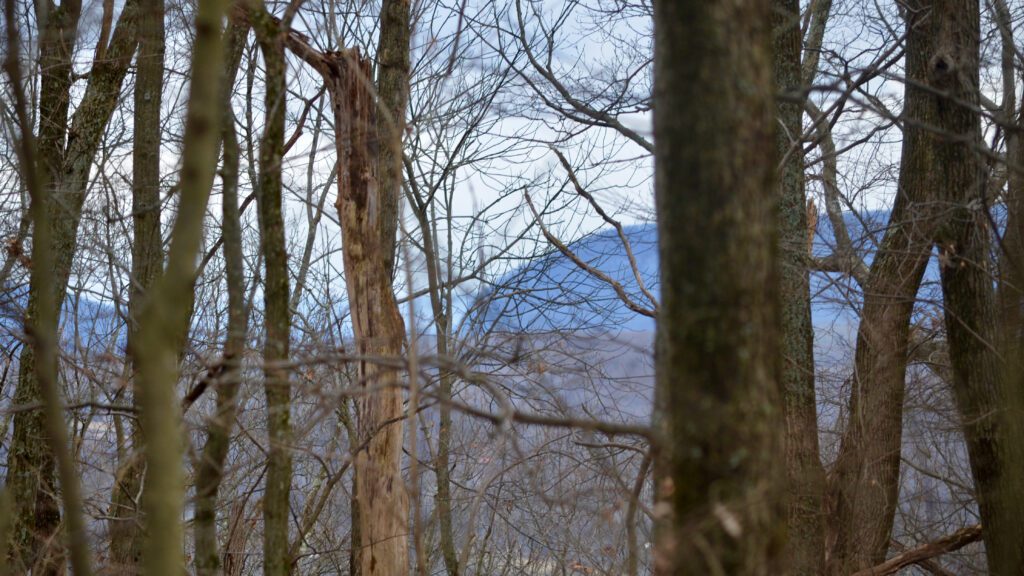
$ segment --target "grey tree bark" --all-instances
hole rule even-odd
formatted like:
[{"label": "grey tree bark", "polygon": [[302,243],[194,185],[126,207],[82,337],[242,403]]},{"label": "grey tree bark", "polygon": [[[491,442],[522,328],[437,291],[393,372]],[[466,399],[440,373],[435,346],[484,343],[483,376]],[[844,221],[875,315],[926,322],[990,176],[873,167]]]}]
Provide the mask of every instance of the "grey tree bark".
[{"label": "grey tree bark", "polygon": [[285,27],[262,8],[254,11],[253,27],[260,45],[265,65],[264,130],[260,140],[257,198],[260,234],[260,245],[265,268],[264,294],[265,338],[263,357],[269,443],[268,464],[263,505],[264,527],[264,572],[269,575],[284,575],[290,573],[291,561],[288,555],[289,494],[291,481],[290,428],[290,402],[291,390],[288,371],[283,365],[289,358],[289,329],[290,325],[288,264],[282,208],[282,166],[286,104]]},{"label": "grey tree bark", "polygon": [[197,464],[195,516],[193,522],[196,573],[200,576],[214,576],[220,573],[222,564],[217,535],[217,505],[237,407],[237,399],[248,328],[248,313],[245,296],[244,263],[242,247],[242,229],[238,198],[239,165],[241,154],[239,142],[235,129],[231,102],[232,88],[243,51],[248,30],[247,26],[232,24],[229,29],[226,50],[227,71],[221,88],[223,161],[221,172],[222,186],[222,231],[228,302],[228,323],[223,355],[223,366],[219,374],[215,411],[207,425],[207,437]]},{"label": "grey tree bark", "polygon": [[[161,232],[160,182],[161,111],[163,84],[165,38],[163,0],[140,0],[137,69],[134,95],[132,211],[133,231],[128,322],[128,350],[133,348],[138,329],[138,316],[147,293],[162,270],[164,257]],[[112,562],[132,573],[136,572],[141,558],[141,539],[139,529],[138,503],[143,475],[141,448],[144,442],[135,420],[131,420],[132,450],[122,453],[113,490],[109,525]],[[129,354],[128,374],[131,380],[134,364]],[[137,400],[133,394],[133,404],[137,406]]]}]

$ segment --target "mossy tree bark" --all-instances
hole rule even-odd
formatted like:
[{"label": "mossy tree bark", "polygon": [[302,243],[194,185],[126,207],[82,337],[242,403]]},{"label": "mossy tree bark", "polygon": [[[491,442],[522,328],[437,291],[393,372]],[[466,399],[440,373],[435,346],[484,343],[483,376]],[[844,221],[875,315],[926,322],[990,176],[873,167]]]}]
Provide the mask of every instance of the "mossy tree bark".
[{"label": "mossy tree bark", "polygon": [[[72,0],[57,7],[51,2],[37,2],[37,16],[42,24],[41,45],[41,68],[39,162],[42,167],[47,189],[46,209],[51,230],[50,239],[53,267],[47,271],[35,266],[30,275],[29,300],[26,314],[29,319],[38,316],[43,290],[52,290],[54,312],[62,308],[77,243],[77,232],[86,193],[89,173],[104,130],[118,102],[120,88],[136,48],[137,0],[128,0],[123,7],[104,58],[95,60],[83,98],[69,122],[72,53],[80,11],[80,2]],[[61,570],[58,550],[50,552],[47,547],[61,541],[53,537],[60,524],[54,457],[47,447],[44,415],[36,410],[15,413],[13,420],[14,433],[7,457],[8,487],[13,504],[10,561],[17,571],[25,571],[34,566],[41,573],[48,574]],[[18,404],[40,403],[42,391],[37,375],[35,351],[31,345],[22,349],[14,402]]]},{"label": "mossy tree bark", "polygon": [[290,388],[288,371],[283,365],[289,358],[290,293],[282,207],[282,163],[286,104],[285,27],[264,9],[254,11],[253,25],[265,64],[264,129],[260,142],[257,198],[261,249],[265,268],[264,299],[265,335],[263,358],[269,444],[266,486],[263,504],[264,530],[264,574],[279,576],[289,574],[292,563],[288,555],[289,498],[291,479],[290,428]]},{"label": "mossy tree bark", "polygon": [[821,462],[818,437],[809,277],[807,262],[807,200],[804,181],[803,126],[800,12],[798,0],[772,0],[773,67],[777,89],[784,96],[776,108],[781,129],[777,132],[778,157],[786,159],[779,175],[779,256],[782,381],[785,421],[786,463],[788,494],[788,541],[786,555],[793,575],[819,576],[824,563],[825,553],[823,500],[825,491],[825,473]]},{"label": "mossy tree bark", "polygon": [[655,537],[655,573],[662,575],[705,574],[778,574],[785,532],[781,389],[780,382],[776,231],[775,156],[764,151],[776,149],[768,1],[655,1],[655,183],[662,282],[662,308],[658,319],[656,368]]},{"label": "mossy tree bark", "polygon": [[219,374],[215,411],[207,425],[207,437],[197,464],[195,516],[193,523],[196,573],[200,576],[214,576],[221,573],[221,557],[218,545],[216,520],[219,490],[224,476],[224,467],[230,445],[231,433],[237,409],[237,398],[246,346],[248,319],[245,297],[244,262],[242,247],[242,230],[238,196],[239,167],[241,152],[238,137],[235,130],[231,101],[232,88],[244,48],[248,27],[234,23],[229,29],[226,50],[227,69],[222,87],[222,116],[223,163],[221,172],[222,184],[222,232],[228,303],[228,323],[223,355],[223,369]]},{"label": "mossy tree bark", "polygon": [[[29,100],[23,88],[25,83],[22,77],[20,53],[20,38],[14,1],[8,0],[4,4],[7,50],[4,66],[10,83],[17,129],[15,148],[22,180],[30,196],[30,216],[33,227],[32,263],[34,270],[31,280],[44,287],[35,293],[36,303],[34,314],[25,318],[25,331],[28,338],[27,346],[33,349],[35,360],[35,374],[41,396],[46,438],[51,456],[56,460],[66,518],[71,564],[75,574],[85,576],[91,575],[87,535],[83,517],[81,493],[73,453],[69,445],[60,387],[57,376],[59,313],[56,306],[56,294],[45,287],[54,283],[53,248],[51,241],[51,224],[47,211],[50,189],[46,184],[46,167],[39,161],[30,112]],[[41,558],[41,564],[28,567],[34,572],[45,573],[63,573],[65,561],[60,554],[50,554]],[[7,495],[5,493],[1,522],[5,530],[7,525]],[[6,529],[1,536],[7,538]]]}]

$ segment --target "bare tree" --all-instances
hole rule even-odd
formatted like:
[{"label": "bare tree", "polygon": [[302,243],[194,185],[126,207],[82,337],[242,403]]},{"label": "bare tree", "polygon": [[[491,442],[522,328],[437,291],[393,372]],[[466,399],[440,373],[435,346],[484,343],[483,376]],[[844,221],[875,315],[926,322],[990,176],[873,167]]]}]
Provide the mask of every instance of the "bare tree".
[{"label": "bare tree", "polygon": [[[104,128],[119,101],[120,87],[136,47],[137,4],[132,0],[125,4],[102,60],[95,61],[85,93],[69,122],[69,111],[74,40],[81,9],[80,3],[74,0],[57,7],[51,2],[39,3],[36,18],[41,24],[43,42],[40,47],[42,75],[39,99],[40,119],[40,162],[44,167],[45,181],[49,189],[46,212],[50,215],[53,268],[44,272],[33,267],[35,282],[31,282],[27,317],[37,316],[41,290],[54,290],[53,307],[61,310],[77,242],[77,233],[93,160]],[[8,487],[14,505],[11,556],[11,562],[21,570],[39,566],[45,574],[58,570],[60,553],[52,554],[47,549],[59,526],[60,514],[55,498],[54,457],[46,448],[43,418],[39,412],[30,410],[16,413],[14,419],[14,435],[8,455]],[[34,367],[35,359],[32,347],[24,347],[19,362],[19,374],[15,403],[30,404],[39,401],[41,392]],[[53,283],[45,282],[38,276],[53,273]]]},{"label": "bare tree", "polygon": [[[138,315],[147,292],[161,272],[163,265],[163,245],[161,231],[160,167],[161,127],[165,41],[164,4],[162,0],[145,0],[140,3],[140,14],[138,26],[139,46],[134,94],[135,115],[133,129],[132,219],[133,223],[132,266],[130,278],[127,347],[131,351],[138,329]],[[138,501],[143,480],[142,456],[141,449],[144,441],[132,419],[132,451],[124,451],[112,498],[111,551],[114,560],[130,570],[137,566],[141,553],[141,538],[139,532]]]},{"label": "bare tree", "polygon": [[181,522],[185,488],[181,464],[182,453],[179,404],[175,392],[181,343],[178,335],[187,332],[192,303],[192,288],[207,202],[215,171],[221,112],[220,98],[221,64],[224,58],[221,25],[227,3],[208,0],[199,4],[196,16],[196,42],[193,52],[189,100],[185,131],[180,184],[182,198],[173,228],[167,266],[152,288],[139,317],[140,329],[133,352],[138,366],[138,387],[142,432],[145,438],[146,482],[142,492],[142,505],[146,535],[142,569],[148,574],[179,574],[182,568],[183,532]]}]

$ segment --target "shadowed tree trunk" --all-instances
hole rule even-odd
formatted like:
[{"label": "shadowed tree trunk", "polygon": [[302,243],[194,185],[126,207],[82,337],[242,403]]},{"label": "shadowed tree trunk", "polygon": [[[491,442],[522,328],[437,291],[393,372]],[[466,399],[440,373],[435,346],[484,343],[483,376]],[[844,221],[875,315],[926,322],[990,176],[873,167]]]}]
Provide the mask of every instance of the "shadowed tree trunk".
[{"label": "shadowed tree trunk", "polygon": [[655,70],[654,77],[655,183],[663,298],[658,320],[656,368],[655,539],[654,567],[656,575],[711,574],[779,574],[785,526],[783,499],[782,406],[777,345],[779,340],[774,155],[764,152],[776,148],[770,52],[769,1],[734,1],[655,1]]},{"label": "shadowed tree trunk", "polygon": [[[30,411],[14,415],[14,435],[8,456],[7,488],[12,502],[12,540],[9,551],[12,567],[25,572],[40,560],[60,523],[60,513],[57,501],[53,456],[46,450],[43,413]],[[81,9],[80,1],[73,0],[57,6],[51,1],[38,2],[36,15],[40,29],[40,57],[39,134],[37,144],[40,181],[51,190],[55,190],[61,179],[68,121],[73,51]],[[41,393],[35,370],[35,349],[31,346],[25,346],[20,357],[18,382],[15,393],[15,402],[38,402]],[[30,279],[30,293],[26,317],[37,317],[38,301],[42,295],[37,285],[41,280],[32,275]],[[44,568],[42,573],[51,573],[56,567]]]},{"label": "shadowed tree trunk", "polygon": [[857,338],[853,381],[847,427],[843,435],[832,488],[834,544],[830,552],[830,574],[844,575],[882,563],[888,549],[898,498],[904,388],[907,366],[909,326],[916,296],[930,255],[940,211],[929,174],[941,169],[930,147],[937,136],[922,126],[933,123],[937,97],[919,84],[929,83],[929,66],[926,45],[931,32],[923,27],[939,19],[933,14],[925,19],[916,8],[909,12],[906,58],[907,76],[904,105],[903,145],[897,194],[887,229],[863,287],[864,303]]},{"label": "shadowed tree trunk", "polygon": [[1018,362],[1024,335],[1024,243],[1024,159],[1024,146],[1021,141],[1024,134],[1024,119],[1017,107],[1016,96],[1016,49],[1012,32],[1012,14],[1004,0],[995,0],[996,16],[1002,43],[1001,57],[1002,63],[1003,97],[1001,121],[1006,143],[1006,205],[1007,215],[1006,228],[1000,245],[998,301],[1004,359],[1011,362]]},{"label": "shadowed tree trunk", "polygon": [[[1010,500],[1002,500],[998,510],[990,502],[1009,497],[1001,472],[1001,448],[997,440],[1002,401],[999,378],[991,273],[987,268],[988,239],[982,209],[984,195],[982,166],[974,148],[981,145],[978,104],[979,7],[976,0],[917,2],[907,8],[906,84],[903,119],[904,140],[898,193],[890,224],[865,286],[865,304],[858,337],[855,376],[849,421],[837,464],[835,525],[837,532],[830,573],[844,574],[867,569],[885,560],[898,498],[904,380],[906,371],[909,322],[915,296],[934,241],[939,247],[955,396],[963,421],[984,524],[999,523],[1000,513],[1012,511]],[[1014,534],[1015,530],[994,526],[985,530]]]},{"label": "shadowed tree trunk", "polygon": [[[48,191],[46,209],[51,227],[51,250],[54,266],[45,272],[34,266],[30,276],[30,292],[26,314],[29,319],[37,316],[42,290],[53,290],[53,309],[58,312],[62,307],[77,242],[77,232],[91,167],[104,129],[118,103],[120,87],[136,48],[137,0],[128,0],[123,8],[104,59],[95,60],[84,95],[70,122],[67,117],[70,98],[72,47],[76,33],[81,4],[72,0],[58,8],[49,2],[39,2],[37,15],[42,23],[41,51],[42,79],[40,98],[40,131],[39,152]],[[55,498],[58,491],[54,476],[54,458],[47,448],[43,414],[37,410],[15,412],[13,423],[14,432],[7,458],[9,491],[13,508],[10,559],[17,573],[35,565],[39,573],[47,574],[61,571],[59,553],[55,551],[52,562],[41,566],[48,554],[46,547],[60,542],[53,537],[60,523],[60,512]],[[36,372],[34,347],[27,346],[22,349],[14,403],[31,404],[41,401],[41,390]]]},{"label": "shadowed tree trunk", "polygon": [[[909,57],[920,59],[919,66],[927,66],[927,84],[931,106],[924,122],[936,135],[926,141],[935,164],[929,174],[942,202],[949,206],[949,216],[936,235],[939,257],[954,395],[964,430],[983,529],[990,573],[999,576],[1019,575],[1024,568],[1024,499],[1019,486],[1024,475],[1019,418],[1021,403],[1020,375],[1013,370],[1006,370],[997,352],[999,338],[992,270],[990,266],[990,230],[985,210],[987,177],[980,153],[982,147],[979,102],[980,7],[978,0],[944,0],[927,3],[931,17],[921,22]],[[1008,366],[1020,366],[1015,359]]]},{"label": "shadowed tree trunk", "polygon": [[[160,182],[161,108],[162,101],[165,37],[163,0],[140,0],[137,67],[134,101],[132,206],[133,226],[132,259],[129,290],[128,349],[132,350],[138,327],[138,315],[146,294],[163,269],[163,249],[161,231]],[[136,573],[141,554],[140,519],[138,515],[138,500],[142,484],[143,469],[140,449],[144,442],[134,418],[131,425],[133,449],[123,454],[113,489],[110,526],[111,561],[131,573]],[[135,369],[129,356],[129,378]],[[138,403],[133,394],[133,405]]]},{"label": "shadowed tree trunk", "polygon": [[181,198],[173,229],[167,267],[152,288],[139,317],[139,330],[133,351],[138,367],[137,382],[142,432],[147,441],[145,447],[146,482],[142,495],[145,537],[143,552],[143,572],[148,575],[179,576],[184,568],[182,517],[184,498],[181,417],[176,388],[182,334],[187,332],[192,304],[192,287],[203,228],[203,220],[215,170],[220,130],[223,49],[220,28],[226,5],[223,0],[199,0],[195,22],[196,34],[192,59],[180,178]]},{"label": "shadowed tree trunk", "polygon": [[824,469],[821,464],[818,438],[809,278],[807,263],[807,219],[802,132],[802,97],[801,38],[798,0],[772,0],[773,64],[777,89],[785,98],[779,104],[778,157],[785,160],[780,172],[779,199],[781,355],[783,359],[782,376],[786,437],[786,460],[788,495],[788,545],[786,554],[792,573],[796,575],[818,576],[822,570],[825,554],[823,501],[825,486]]},{"label": "shadowed tree trunk", "polygon": [[[87,534],[83,518],[81,492],[73,452],[69,447],[62,396],[57,376],[59,342],[58,331],[59,314],[55,305],[56,295],[51,289],[38,290],[35,314],[25,318],[26,345],[33,349],[35,356],[35,373],[41,397],[47,447],[58,468],[66,522],[71,564],[75,575],[87,576],[91,574]],[[54,284],[50,218],[47,213],[49,189],[46,184],[46,172],[37,155],[29,102],[24,90],[25,83],[22,78],[20,52],[20,38],[14,1],[4,1],[7,49],[4,67],[10,82],[17,133],[15,137],[17,158],[22,180],[30,198],[30,212],[33,228],[32,262],[33,268],[32,281],[44,287]],[[45,573],[63,573],[65,561],[60,554],[52,554],[45,557],[38,571],[34,565],[31,571]],[[2,538],[7,538],[7,494],[3,496]]]}]

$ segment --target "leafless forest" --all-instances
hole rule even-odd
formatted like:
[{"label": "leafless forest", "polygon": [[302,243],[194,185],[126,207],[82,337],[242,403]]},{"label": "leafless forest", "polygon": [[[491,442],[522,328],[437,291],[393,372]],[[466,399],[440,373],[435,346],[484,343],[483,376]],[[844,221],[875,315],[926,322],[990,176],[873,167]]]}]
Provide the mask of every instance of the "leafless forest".
[{"label": "leafless forest", "polygon": [[0,0],[0,242],[0,575],[306,575],[747,576],[1024,575],[1024,1],[1006,0]]}]

